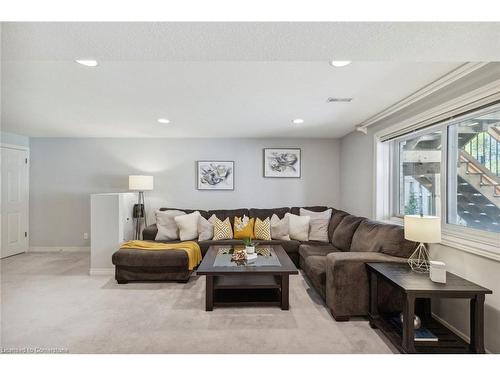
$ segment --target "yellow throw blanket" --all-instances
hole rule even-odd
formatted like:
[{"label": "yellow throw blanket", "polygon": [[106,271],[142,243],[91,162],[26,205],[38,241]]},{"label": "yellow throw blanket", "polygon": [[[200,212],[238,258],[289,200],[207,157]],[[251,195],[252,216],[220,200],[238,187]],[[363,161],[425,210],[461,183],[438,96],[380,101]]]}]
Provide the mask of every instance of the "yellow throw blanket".
[{"label": "yellow throw blanket", "polygon": [[187,253],[189,262],[189,270],[193,270],[202,260],[202,255],[201,250],[199,246],[196,242],[192,241],[186,241],[178,243],[166,243],[156,242],[137,240],[133,240],[125,242],[121,245],[120,249],[154,250],[183,250]]}]

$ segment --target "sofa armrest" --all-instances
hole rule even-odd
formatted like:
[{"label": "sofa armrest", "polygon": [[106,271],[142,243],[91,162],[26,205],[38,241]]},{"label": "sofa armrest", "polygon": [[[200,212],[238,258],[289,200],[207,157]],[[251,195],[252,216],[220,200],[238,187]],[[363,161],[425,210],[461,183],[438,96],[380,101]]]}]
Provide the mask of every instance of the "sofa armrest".
[{"label": "sofa armrest", "polygon": [[143,240],[155,240],[158,230],[156,224],[152,224],[143,229],[142,236],[143,236]]},{"label": "sofa armrest", "polygon": [[[356,315],[367,315],[369,303],[369,288],[368,275],[365,264],[368,262],[386,262],[405,263],[407,259],[392,256],[376,252],[335,252],[327,255],[326,274],[326,303],[331,310],[334,317],[346,317]],[[379,293],[379,301],[382,306],[382,310],[391,311],[394,307],[400,304],[399,298],[395,297],[394,290],[385,285]]]}]

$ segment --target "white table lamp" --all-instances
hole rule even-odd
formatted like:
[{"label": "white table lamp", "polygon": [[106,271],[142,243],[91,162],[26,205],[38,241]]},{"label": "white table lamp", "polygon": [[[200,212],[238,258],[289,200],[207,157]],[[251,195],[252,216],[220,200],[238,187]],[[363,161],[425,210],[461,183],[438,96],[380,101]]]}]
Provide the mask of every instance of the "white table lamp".
[{"label": "white table lamp", "polygon": [[441,221],[440,217],[433,216],[413,215],[404,215],[404,227],[405,239],[420,243],[408,260],[408,263],[413,271],[425,273],[429,271],[429,253],[424,243],[439,243],[441,240]]},{"label": "white table lamp", "polygon": [[135,239],[139,239],[141,230],[141,221],[144,217],[144,223],[146,227],[147,225],[145,210],[144,191],[149,191],[153,190],[154,182],[153,176],[135,175],[129,175],[129,190],[138,191],[138,202],[136,206],[135,204],[133,215],[134,219],[136,219],[136,226]]}]

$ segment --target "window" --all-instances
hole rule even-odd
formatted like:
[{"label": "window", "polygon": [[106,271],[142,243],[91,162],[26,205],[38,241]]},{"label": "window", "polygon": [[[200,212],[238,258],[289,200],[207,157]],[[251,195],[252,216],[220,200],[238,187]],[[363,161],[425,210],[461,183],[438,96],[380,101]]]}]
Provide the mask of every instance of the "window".
[{"label": "window", "polygon": [[[500,104],[495,104],[490,106],[397,138],[382,143],[384,152],[378,154],[379,160],[392,166],[381,179],[378,175],[384,168],[379,168],[377,174],[377,184],[387,184],[383,194],[389,195],[388,204],[383,204],[382,211],[377,207],[378,217],[402,217],[407,214],[421,214],[443,217],[443,233],[447,231],[458,236],[469,236],[481,241],[490,239],[497,249],[500,230]],[[380,202],[381,195],[377,193],[377,198]]]},{"label": "window", "polygon": [[500,232],[500,109],[481,113],[448,125],[448,188],[447,211],[447,223],[492,232]]},{"label": "window", "polygon": [[440,195],[441,151],[442,142],[440,130],[426,134],[404,139],[397,142],[399,162],[398,182],[399,186],[398,216],[403,216],[407,214],[422,214],[426,215],[439,216],[440,210]]}]

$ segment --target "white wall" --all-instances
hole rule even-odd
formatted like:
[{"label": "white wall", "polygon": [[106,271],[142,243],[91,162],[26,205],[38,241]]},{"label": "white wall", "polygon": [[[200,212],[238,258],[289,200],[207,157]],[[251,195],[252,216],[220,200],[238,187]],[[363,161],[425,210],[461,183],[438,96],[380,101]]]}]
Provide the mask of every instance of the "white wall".
[{"label": "white wall", "polygon": [[[500,78],[500,63],[495,63],[477,71],[469,77],[435,93],[424,100],[395,114],[369,129],[368,136],[358,132],[352,132],[341,139],[340,146],[340,161],[341,165],[340,182],[340,202],[343,209],[356,215],[372,218],[374,205],[374,167],[373,163],[374,133],[382,128],[396,124],[403,120],[483,85]],[[433,259],[441,260],[445,262],[449,271],[478,284],[493,290],[493,295],[486,296],[485,313],[485,347],[492,352],[500,353],[500,262],[479,256],[446,246],[436,245],[431,247],[431,255]],[[469,335],[469,306],[467,300],[443,300],[433,303],[433,311],[447,322],[464,334]]]},{"label": "white wall", "polygon": [[[252,207],[273,207],[317,204],[339,206],[339,140],[284,139],[101,139],[31,138],[30,199],[30,247],[68,246],[89,246],[89,240],[83,240],[83,232],[90,232],[89,213],[90,207],[89,194],[94,193],[127,191],[129,174],[149,174],[155,176],[155,190],[146,194],[147,211],[163,206],[205,209]],[[195,184],[195,160],[235,160],[235,191],[197,191]],[[263,147],[300,147],[302,151],[302,179],[263,178]]]}]

